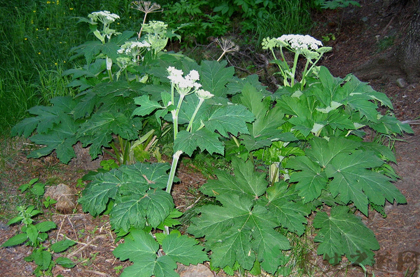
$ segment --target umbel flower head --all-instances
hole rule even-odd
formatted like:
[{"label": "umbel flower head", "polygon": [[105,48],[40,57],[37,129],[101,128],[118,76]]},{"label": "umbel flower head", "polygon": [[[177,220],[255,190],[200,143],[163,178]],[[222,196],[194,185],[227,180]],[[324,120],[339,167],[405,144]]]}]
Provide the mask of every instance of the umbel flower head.
[{"label": "umbel flower head", "polygon": [[134,57],[133,58],[133,62],[137,61],[136,60],[136,57],[141,54],[144,50],[150,48],[151,45],[148,42],[144,41],[128,41],[123,44],[117,52],[120,54],[123,54]]},{"label": "umbel flower head", "polygon": [[174,67],[171,66],[167,69],[169,74],[168,78],[171,82],[177,89],[179,93],[180,94],[185,96],[186,95],[192,90],[190,89],[198,90],[201,86],[201,84],[197,83],[199,79],[199,73],[195,70],[191,70],[189,74],[187,76],[183,77],[183,71],[179,70]]},{"label": "umbel flower head", "polygon": [[117,14],[110,13],[109,11],[100,11],[96,12],[93,12],[87,16],[93,21],[91,22],[96,22],[98,21],[104,24],[105,25],[107,25],[114,22],[116,20],[120,18]]},{"label": "umbel flower head", "polygon": [[283,43],[295,50],[300,50],[304,49],[313,50],[318,50],[318,48],[323,46],[322,42],[308,35],[300,35],[290,34],[288,35],[283,35],[280,37],[275,40],[277,40],[281,43]]}]

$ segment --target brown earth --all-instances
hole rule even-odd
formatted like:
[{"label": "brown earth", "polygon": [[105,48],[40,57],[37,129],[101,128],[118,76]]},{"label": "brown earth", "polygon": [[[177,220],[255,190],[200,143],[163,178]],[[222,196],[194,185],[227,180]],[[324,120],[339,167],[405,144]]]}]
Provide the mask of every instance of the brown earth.
[{"label": "brown earth", "polygon": [[[330,41],[324,43],[333,47],[333,51],[326,54],[322,64],[328,67],[335,76],[343,77],[353,72],[362,80],[368,82],[378,91],[385,92],[393,102],[395,115],[402,121],[410,122],[415,135],[406,135],[396,142],[395,146],[398,165],[393,165],[401,178],[395,184],[407,198],[408,205],[386,205],[387,219],[373,212],[364,221],[375,233],[381,246],[380,250],[376,252],[376,265],[367,270],[377,276],[420,276],[420,128],[419,124],[420,110],[420,84],[416,83],[399,86],[395,80],[405,77],[396,65],[387,69],[377,67],[367,72],[362,67],[390,50],[402,40],[409,27],[408,23],[413,13],[415,4],[411,2],[403,8],[396,7],[388,8],[389,1],[364,0],[361,8],[347,8],[343,10],[317,12],[313,16],[317,23],[311,34],[318,38],[329,36]],[[0,161],[5,170],[0,173],[0,244],[17,233],[20,226],[6,226],[16,205],[25,205],[28,201],[17,189],[20,185],[33,178],[39,178],[43,182],[54,184],[64,183],[74,188],[80,193],[81,188],[76,187],[77,179],[82,177],[87,171],[82,163],[75,163],[70,166],[63,165],[53,156],[35,160],[25,158],[32,146],[26,140],[16,138],[0,140],[0,146],[5,154]],[[121,262],[113,256],[111,251],[116,247],[115,236],[111,231],[107,216],[93,218],[88,214],[83,214],[80,205],[75,213],[66,215],[46,210],[45,218],[55,222],[59,228],[49,234],[50,238],[59,239],[66,237],[79,243],[64,254],[78,263],[74,269],[67,269],[57,266],[53,271],[54,276],[118,276],[118,271],[129,265],[129,262]],[[34,263],[27,263],[22,259],[30,254],[30,248],[23,246],[8,248],[0,248],[0,276],[30,276],[35,267]],[[174,196],[177,207],[183,210],[194,204],[198,197],[197,188],[207,180],[190,167],[182,166],[178,174],[182,182],[174,187]],[[331,267],[314,254],[308,260],[308,267],[317,267],[312,276],[365,276],[359,267],[348,266],[344,261],[340,266]],[[184,276],[212,276],[208,271],[203,275],[199,275],[198,271],[187,275],[182,269],[180,273]],[[254,55],[250,58],[259,69],[258,55]],[[249,53],[242,52],[243,56],[249,57]],[[230,61],[233,65],[235,60],[232,56]]]}]

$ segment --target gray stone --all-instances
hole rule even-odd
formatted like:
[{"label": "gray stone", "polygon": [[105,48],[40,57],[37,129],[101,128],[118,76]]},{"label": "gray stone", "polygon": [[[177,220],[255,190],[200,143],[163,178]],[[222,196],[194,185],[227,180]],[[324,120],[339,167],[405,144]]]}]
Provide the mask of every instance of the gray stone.
[{"label": "gray stone", "polygon": [[214,275],[210,269],[204,265],[202,264],[185,266],[179,263],[177,271],[180,276],[181,277],[214,277]]},{"label": "gray stone", "polygon": [[408,84],[403,78],[398,78],[396,81],[397,85],[401,88],[405,88]]}]

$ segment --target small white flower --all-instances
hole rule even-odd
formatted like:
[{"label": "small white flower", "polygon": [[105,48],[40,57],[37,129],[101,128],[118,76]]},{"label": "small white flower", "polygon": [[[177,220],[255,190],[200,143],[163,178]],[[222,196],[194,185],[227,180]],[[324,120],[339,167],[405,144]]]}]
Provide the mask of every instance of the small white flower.
[{"label": "small white flower", "polygon": [[190,81],[195,81],[199,80],[199,73],[195,70],[191,70],[189,74],[186,77],[186,78],[192,80]]},{"label": "small white flower", "polygon": [[167,70],[169,74],[168,79],[170,79],[173,84],[175,85],[179,85],[179,83],[182,83],[184,79],[182,75],[183,75],[183,71],[181,70],[179,70],[174,67],[170,66]]},{"label": "small white flower", "polygon": [[196,95],[201,99],[204,99],[202,100],[213,98],[211,97],[215,96],[208,91],[202,90],[204,89],[200,89],[196,91]]}]

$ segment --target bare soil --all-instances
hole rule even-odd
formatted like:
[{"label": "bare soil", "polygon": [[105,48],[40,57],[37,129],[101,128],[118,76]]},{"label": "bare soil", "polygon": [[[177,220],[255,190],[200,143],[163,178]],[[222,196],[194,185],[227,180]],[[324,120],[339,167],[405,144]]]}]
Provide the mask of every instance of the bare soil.
[{"label": "bare soil", "polygon": [[[401,178],[395,184],[407,198],[408,205],[397,205],[387,204],[386,208],[387,218],[373,212],[364,221],[375,233],[381,246],[380,250],[376,252],[376,265],[367,270],[377,276],[420,276],[420,128],[419,124],[420,110],[420,84],[414,83],[399,87],[396,80],[405,77],[396,67],[379,74],[368,74],[362,71],[356,75],[362,80],[368,82],[378,91],[386,93],[393,103],[395,116],[402,121],[410,122],[414,131],[414,135],[406,135],[396,142],[395,147],[398,164],[393,166]],[[322,64],[328,67],[334,76],[345,77],[348,73],[356,72],[359,67],[387,51],[391,51],[403,38],[409,27],[409,21],[413,13],[415,3],[410,2],[403,8],[398,7],[388,8],[387,1],[363,0],[361,8],[350,7],[343,10],[315,12],[313,16],[317,25],[313,28],[312,35],[318,38],[328,36],[331,40],[325,44],[333,47],[333,51],[326,54]],[[64,166],[53,156],[35,160],[26,158],[31,146],[26,140],[16,138],[0,140],[0,146],[7,155],[0,158],[0,163],[4,171],[0,173],[0,245],[19,231],[19,226],[6,226],[7,220],[15,215],[14,206],[25,205],[29,201],[17,191],[19,186],[33,178],[52,184],[65,183],[80,192],[82,188],[76,187],[77,179],[87,173],[86,167],[79,163]],[[79,205],[74,213],[65,215],[52,210],[45,210],[45,219],[54,221],[59,228],[49,234],[50,238],[59,239],[66,237],[79,243],[64,254],[73,259],[78,265],[72,269],[66,269],[56,265],[52,275],[75,276],[118,276],[122,268],[128,266],[130,262],[121,262],[113,256],[112,251],[116,246],[115,237],[111,230],[107,216],[93,218],[88,214],[83,213]],[[173,195],[177,206],[183,211],[198,199],[197,189],[207,180],[202,175],[191,167],[181,166],[178,175],[182,181],[175,186]],[[24,246],[7,248],[0,248],[0,276],[30,276],[35,268],[34,263],[28,263],[23,260],[32,250]],[[329,266],[313,253],[308,259],[308,266],[317,268],[315,276],[364,276],[363,271],[358,267],[349,266],[344,263],[335,267]],[[242,53],[244,57],[249,57],[257,68],[261,68],[259,60],[260,54]],[[229,61],[234,65],[235,58]]]}]

